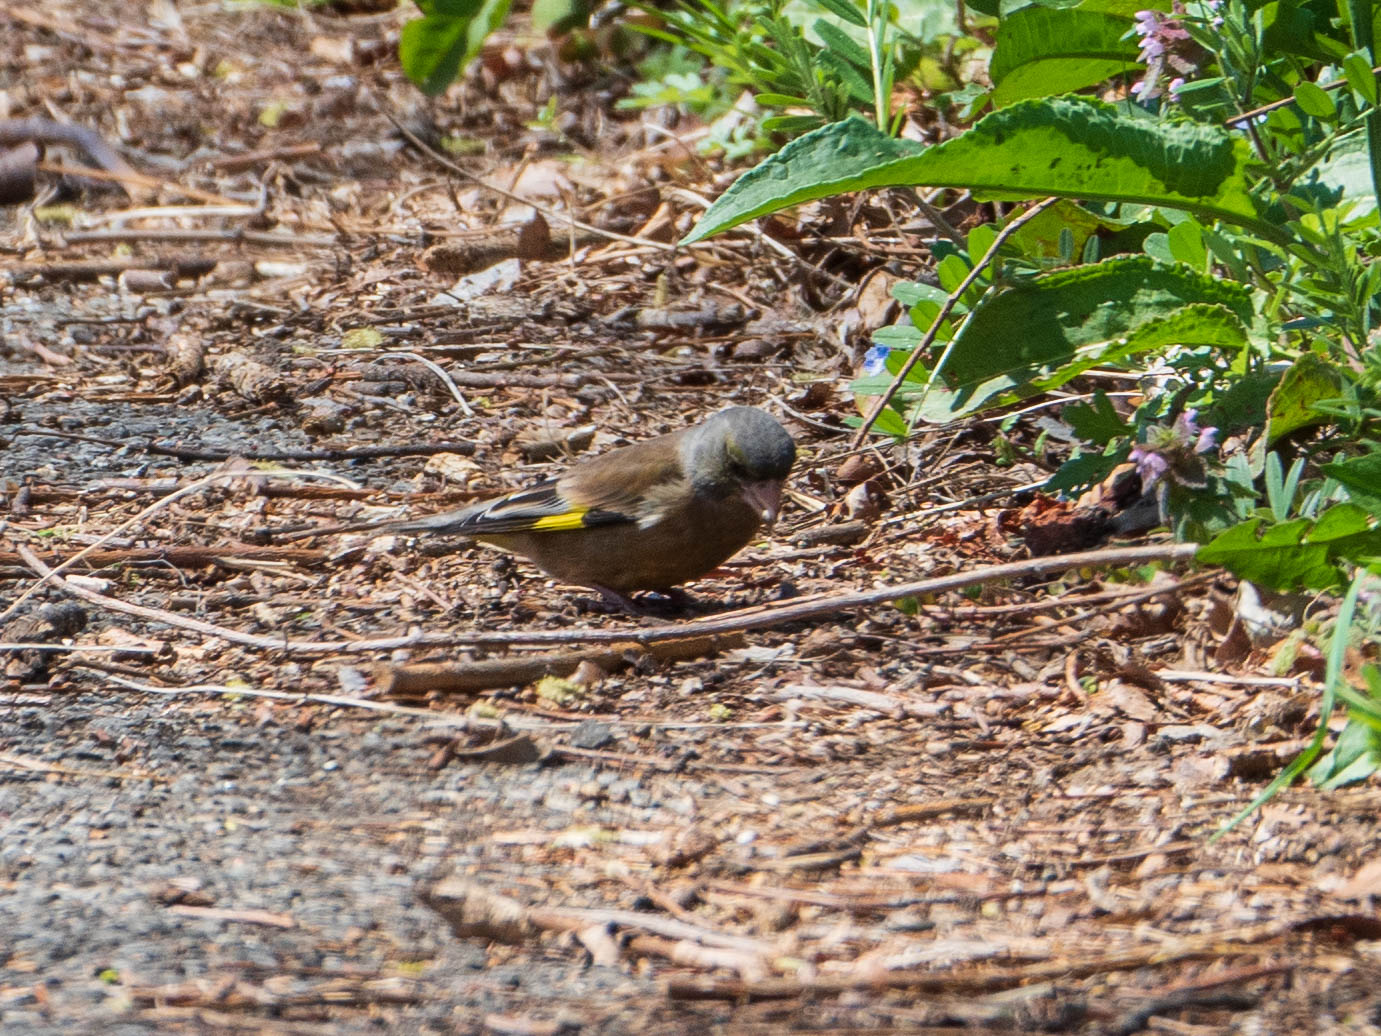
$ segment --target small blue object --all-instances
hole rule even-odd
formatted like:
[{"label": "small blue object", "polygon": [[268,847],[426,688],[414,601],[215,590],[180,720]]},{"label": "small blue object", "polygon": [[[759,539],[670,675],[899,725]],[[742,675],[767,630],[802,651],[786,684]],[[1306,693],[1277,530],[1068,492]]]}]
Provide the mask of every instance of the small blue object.
[{"label": "small blue object", "polygon": [[890,351],[889,347],[882,345],[874,345],[864,355],[863,372],[868,375],[875,375],[886,371],[886,361]]}]

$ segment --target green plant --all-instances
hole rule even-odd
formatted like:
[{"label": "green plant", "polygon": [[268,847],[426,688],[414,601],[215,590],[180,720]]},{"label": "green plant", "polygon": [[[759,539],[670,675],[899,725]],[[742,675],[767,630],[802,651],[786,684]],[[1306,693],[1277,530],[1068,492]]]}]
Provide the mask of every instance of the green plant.
[{"label": "green plant", "polygon": [[[833,122],[790,143],[727,190],[686,239],[691,242],[793,204],[846,191],[893,186],[964,189],[1000,202],[1047,199],[998,225],[975,228],[961,245],[939,237],[932,245],[939,287],[905,283],[894,290],[909,319],[877,333],[853,392],[871,402],[858,428],[904,438],[916,426],[1011,406],[1037,394],[1075,389],[1093,369],[1141,386],[1141,402],[1129,413],[1098,392],[1083,392],[1062,411],[1078,445],[1047,482],[1051,491],[1076,492],[1130,461],[1157,496],[1163,518],[1179,537],[1203,543],[1198,556],[1273,590],[1333,593],[1351,585],[1333,634],[1325,717],[1336,697],[1351,709],[1347,736],[1315,773],[1325,783],[1348,779],[1381,761],[1381,675],[1367,669],[1365,693],[1343,682],[1340,645],[1355,637],[1374,644],[1376,623],[1357,620],[1360,589],[1381,567],[1381,239],[1381,126],[1373,7],[1365,0],[1270,5],[1238,0],[1192,0],[1141,11],[1101,0],[1064,7],[1037,3],[1001,12],[986,97],[968,102],[995,108],[966,131],[930,147],[891,137],[858,117]],[[1315,762],[1324,744],[1323,727],[1311,753],[1281,777],[1289,780]],[[1070,93],[1088,88],[1122,92],[1116,103]]]},{"label": "green plant", "polygon": [[415,0],[423,16],[409,21],[403,26],[399,46],[399,58],[405,73],[425,94],[439,94],[457,78],[465,63],[478,54],[485,39],[504,21],[512,0]]},{"label": "green plant", "polygon": [[763,132],[797,134],[844,118],[851,113],[867,112],[881,132],[892,132],[900,116],[891,110],[893,88],[898,70],[917,49],[919,40],[899,27],[896,7],[887,0],[810,0],[807,4],[778,0],[746,0],[722,4],[719,0],[679,0],[667,11],[645,2],[634,3],[650,20],[632,27],[674,46],[683,46],[703,57],[734,86],[750,90],[760,106],[780,112],[761,121]]}]

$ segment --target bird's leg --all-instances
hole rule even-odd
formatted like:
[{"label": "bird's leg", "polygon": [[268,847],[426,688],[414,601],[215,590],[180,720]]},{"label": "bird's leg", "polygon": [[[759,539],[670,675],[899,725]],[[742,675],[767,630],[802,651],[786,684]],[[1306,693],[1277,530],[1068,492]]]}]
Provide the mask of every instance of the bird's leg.
[{"label": "bird's leg", "polygon": [[636,617],[644,618],[648,616],[648,612],[635,603],[632,599],[612,589],[596,584],[591,584],[590,588],[598,592],[606,602]]}]

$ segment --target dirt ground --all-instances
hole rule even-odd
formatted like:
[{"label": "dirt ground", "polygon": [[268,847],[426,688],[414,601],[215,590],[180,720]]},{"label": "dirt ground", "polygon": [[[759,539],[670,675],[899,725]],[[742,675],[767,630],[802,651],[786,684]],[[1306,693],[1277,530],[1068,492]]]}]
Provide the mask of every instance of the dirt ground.
[{"label": "dirt ground", "polygon": [[[0,943],[0,1029],[7,1033],[785,1033],[790,1032],[1381,1033],[1381,877],[1374,860],[1381,794],[1373,782],[1329,795],[1291,789],[1218,841],[1209,837],[1307,743],[1320,690],[1309,645],[1286,673],[1232,624],[1232,582],[1183,567],[1011,579],[971,592],[834,608],[835,597],[1026,557],[1015,518],[1044,472],[1033,426],[1012,431],[1017,463],[997,464],[997,424],[979,421],[849,457],[850,378],[886,308],[887,279],[923,274],[926,234],[902,196],[803,210],[794,229],[737,233],[690,251],[669,248],[732,173],[695,153],[693,121],[616,109],[628,77],[558,61],[548,43],[514,28],[494,38],[481,68],[436,103],[423,102],[395,65],[399,12],[48,1],[0,5],[0,120],[56,119],[97,129],[143,179],[78,178],[81,148],[48,147],[36,202],[0,207]],[[646,620],[628,617],[505,556],[432,538],[311,531],[351,520],[436,510],[546,477],[570,458],[673,429],[740,402],[777,413],[801,448],[783,519],[772,533]],[[814,615],[783,619],[780,609],[819,599]]]}]

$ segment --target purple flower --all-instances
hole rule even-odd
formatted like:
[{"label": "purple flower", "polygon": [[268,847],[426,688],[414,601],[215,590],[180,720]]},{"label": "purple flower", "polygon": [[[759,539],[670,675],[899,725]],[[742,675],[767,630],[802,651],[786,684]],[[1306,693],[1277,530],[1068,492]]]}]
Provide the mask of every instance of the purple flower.
[{"label": "purple flower", "polygon": [[1196,71],[1204,55],[1177,18],[1183,9],[1177,4],[1174,13],[1170,14],[1155,10],[1144,10],[1134,13],[1133,33],[1139,38],[1138,60],[1146,66],[1145,75],[1131,90],[1132,95],[1142,104],[1162,95],[1161,80],[1169,72],[1181,73],[1170,86],[1171,93],[1184,81],[1183,76]]},{"label": "purple flower", "polygon": [[1142,479],[1143,488],[1148,488],[1163,478],[1170,483],[1199,489],[1207,484],[1208,471],[1198,456],[1216,448],[1218,431],[1215,427],[1200,428],[1197,421],[1197,410],[1190,409],[1180,413],[1169,426],[1157,424],[1148,426],[1145,431],[1145,442],[1135,445],[1129,455]]},{"label": "purple flower", "polygon": [[863,370],[866,375],[875,375],[886,372],[886,361],[890,351],[889,347],[882,345],[875,345],[864,354]]},{"label": "purple flower", "polygon": [[1176,77],[1169,82],[1167,89],[1171,98],[1177,100],[1178,91],[1185,85],[1185,79],[1182,77]]},{"label": "purple flower", "polygon": [[1142,481],[1143,489],[1147,489],[1163,476],[1169,467],[1168,462],[1162,454],[1146,446],[1137,446],[1130,452],[1130,459],[1135,464]]}]

